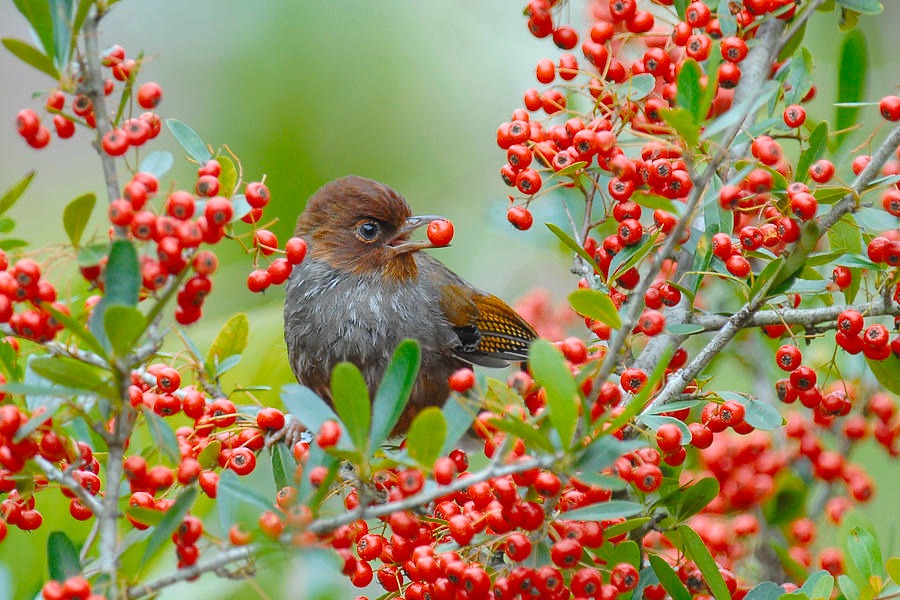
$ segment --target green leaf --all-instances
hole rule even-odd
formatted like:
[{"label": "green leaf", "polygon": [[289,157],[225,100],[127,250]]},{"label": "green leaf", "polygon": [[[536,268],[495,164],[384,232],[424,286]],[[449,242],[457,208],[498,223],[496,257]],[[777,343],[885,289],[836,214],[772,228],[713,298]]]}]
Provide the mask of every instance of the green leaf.
[{"label": "green leaf", "polygon": [[717,480],[712,477],[706,477],[684,490],[681,495],[682,499],[678,508],[678,520],[684,520],[704,509],[719,493],[719,485]]},{"label": "green leaf", "polygon": [[332,396],[335,409],[346,429],[356,449],[365,454],[368,453],[369,432],[371,421],[371,401],[366,383],[359,369],[350,362],[341,362],[336,365],[332,373],[331,384]]},{"label": "green leaf", "polygon": [[83,572],[77,548],[64,531],[52,531],[48,538],[48,555],[47,555],[50,578],[62,582],[73,576],[79,575]]},{"label": "green leaf", "polygon": [[198,163],[202,165],[211,159],[212,155],[206,145],[195,131],[185,123],[177,119],[171,118],[166,120],[166,124],[172,134],[185,151]]},{"label": "green leaf", "polygon": [[866,359],[871,371],[881,385],[888,390],[896,394],[900,394],[900,357],[893,353],[882,361]]},{"label": "green leaf", "polygon": [[[26,0],[12,0],[18,10],[26,19],[36,34],[44,52],[50,56],[55,55],[55,43],[53,27],[53,20],[50,11],[50,3],[46,1]],[[59,80],[59,74],[54,78]]]},{"label": "green leaf", "polygon": [[838,575],[838,586],[845,598],[852,599],[856,599],[860,597],[860,592],[859,588],[853,580],[848,576],[844,574]]},{"label": "green leaf", "polygon": [[780,412],[774,407],[767,403],[754,398],[745,404],[745,420],[756,429],[763,430],[773,430],[782,426],[784,422]]},{"label": "green leaf", "polygon": [[249,333],[249,321],[247,315],[243,313],[238,313],[231,316],[218,333],[209,350],[206,361],[207,369],[211,374],[217,372],[216,364],[221,365],[222,361],[232,356],[241,354],[246,350]]},{"label": "green leaf", "polygon": [[679,525],[677,530],[684,545],[685,554],[695,562],[716,600],[731,600],[731,596],[717,565],[703,542],[697,533],[686,525]]},{"label": "green leaf", "polygon": [[650,517],[636,517],[611,526],[604,529],[604,535],[606,539],[611,539],[639,528],[648,523],[653,519]]},{"label": "green leaf", "polygon": [[881,268],[879,265],[860,256],[854,256],[851,255],[847,256],[843,256],[836,260],[834,264],[852,268],[856,268],[872,270],[877,270]]},{"label": "green leaf", "polygon": [[104,326],[109,335],[110,343],[112,351],[115,356],[122,357],[133,351],[146,326],[146,319],[142,313],[134,307],[118,305],[112,305],[106,311],[104,317]]},{"label": "green leaf", "polygon": [[546,393],[546,403],[550,420],[559,435],[564,450],[568,450],[571,446],[578,418],[579,397],[575,380],[560,350],[548,340],[537,339],[532,345],[529,360],[530,368],[536,382],[544,388]]},{"label": "green leaf", "polygon": [[744,600],[779,600],[785,593],[784,588],[774,582],[768,581],[764,581],[750,590],[745,597]]},{"label": "green leaf", "polygon": [[60,79],[60,74],[51,58],[33,46],[20,40],[11,38],[3,38],[0,42],[8,51],[27,64],[57,81]]},{"label": "green leaf", "polygon": [[889,576],[894,583],[900,583],[900,557],[896,556],[889,558],[886,562],[886,571]]},{"label": "green leaf", "polygon": [[802,227],[800,239],[789,253],[780,268],[773,276],[769,288],[769,294],[781,293],[782,287],[786,288],[805,266],[807,258],[814,250],[820,236],[820,230],[817,223],[814,219],[806,222]]},{"label": "green leaf", "polygon": [[146,406],[142,406],[142,412],[147,422],[148,428],[157,448],[162,451],[173,461],[179,461],[181,457],[177,439],[169,423]]},{"label": "green leaf", "polygon": [[845,214],[827,231],[830,247],[835,250],[843,250],[845,254],[852,255],[857,255],[861,254],[863,249],[861,233],[859,226],[851,214]]},{"label": "green leaf", "polygon": [[20,180],[0,196],[0,214],[3,214],[11,208],[23,194],[29,186],[37,171],[31,170]]},{"label": "green leaf", "polygon": [[29,368],[42,377],[55,384],[74,389],[97,392],[105,388],[109,380],[103,375],[109,375],[105,372],[68,356],[38,356],[29,361]]},{"label": "green leaf", "polygon": [[63,222],[64,228],[73,246],[78,248],[82,236],[90,218],[96,202],[96,196],[92,193],[87,193],[72,200],[65,208],[63,214]]},{"label": "green leaf", "polygon": [[[813,65],[814,67],[812,53],[805,47],[801,47],[792,56],[786,81],[786,86],[791,88],[785,92],[785,97],[784,101],[786,105],[797,104],[807,95],[813,83],[812,77]],[[798,170],[798,175],[806,172]]]},{"label": "green leaf", "polygon": [[670,325],[667,323],[666,328],[667,333],[678,336],[689,335],[703,332],[706,329],[701,325],[689,323],[674,323]]},{"label": "green leaf", "polygon": [[181,525],[185,516],[193,505],[198,493],[196,485],[185,489],[178,497],[173,505],[166,511],[150,537],[144,552],[142,562],[147,564],[165,544],[169,543],[171,536]]},{"label": "green leaf", "polygon": [[802,152],[798,160],[796,171],[797,180],[805,182],[809,179],[809,167],[822,156],[825,150],[829,132],[828,121],[821,121],[813,130],[808,139],[809,146]]},{"label": "green leaf", "polygon": [[613,436],[603,436],[590,444],[576,462],[574,468],[577,473],[599,472],[614,464],[617,458],[626,453],[639,448],[645,447],[649,444],[644,440],[619,440]]},{"label": "green leaf", "polygon": [[694,124],[704,121],[705,114],[700,114],[702,107],[702,97],[703,91],[701,84],[702,71],[696,60],[688,58],[681,65],[677,80],[677,85],[676,106],[687,110],[693,117]]},{"label": "green leaf", "polygon": [[838,4],[845,8],[862,14],[875,15],[882,13],[884,9],[882,2],[879,0],[837,0]]},{"label": "green leaf", "polygon": [[59,311],[51,305],[45,305],[44,308],[53,316],[55,320],[62,324],[66,330],[82,341],[95,353],[104,360],[108,361],[106,350],[95,336],[79,322],[69,315]]},{"label": "green leaf", "polygon": [[641,206],[652,209],[660,209],[678,215],[682,210],[676,202],[658,195],[640,191],[636,191],[630,199]]},{"label": "green leaf", "polygon": [[427,407],[417,414],[412,422],[407,436],[406,447],[409,456],[419,464],[429,469],[441,454],[447,431],[447,423],[441,410],[436,407]]},{"label": "green leaf", "polygon": [[672,127],[684,140],[689,147],[695,146],[699,143],[700,137],[700,129],[691,112],[685,108],[678,108],[676,109],[660,109],[660,115],[664,121]]},{"label": "green leaf", "polygon": [[867,582],[874,576],[884,577],[885,574],[880,546],[874,536],[868,531],[860,527],[855,527],[851,531],[847,541],[850,557],[863,578]]},{"label": "green leaf", "polygon": [[580,315],[603,323],[614,329],[621,328],[621,319],[617,309],[609,295],[596,290],[586,289],[579,289],[572,292],[568,298],[570,305]]},{"label": "green leaf", "polygon": [[72,11],[74,2],[71,0],[49,0],[50,8],[50,14],[52,19],[55,54],[56,65],[66,65],[69,63],[70,51],[70,46],[72,34],[71,25],[73,16]]},{"label": "green leaf", "polygon": [[609,267],[610,281],[614,281],[643,259],[648,253],[652,251],[655,243],[659,235],[658,231],[651,234],[645,234],[639,243],[627,247],[617,253],[612,260]]},{"label": "green leaf", "polygon": [[620,86],[620,91],[626,91],[625,97],[629,100],[634,101],[642,100],[650,94],[656,85],[655,77],[652,74],[646,73],[633,76],[625,83]]},{"label": "green leaf", "polygon": [[220,195],[227,197],[231,197],[235,190],[238,180],[238,173],[233,161],[228,156],[220,155],[215,158],[220,163],[221,171],[219,176],[220,186]]},{"label": "green leaf", "polygon": [[531,425],[522,421],[515,419],[505,419],[496,418],[488,420],[490,424],[499,430],[511,435],[513,437],[521,439],[526,445],[529,448],[539,449],[547,453],[552,453],[556,451],[552,443],[542,432]]},{"label": "green leaf", "polygon": [[834,579],[832,575],[826,571],[820,570],[810,575],[799,589],[794,592],[798,595],[804,595],[811,600],[826,600],[830,599],[834,584]]},{"label": "green leaf", "polygon": [[671,596],[672,600],[691,600],[692,596],[672,568],[661,556],[654,554],[649,554],[648,559],[653,570],[666,592]]},{"label": "green leaf", "polygon": [[470,428],[476,417],[476,411],[462,403],[459,397],[452,395],[445,403],[442,409],[447,425],[448,432],[441,450],[441,455],[447,454],[451,451]]},{"label": "green leaf", "polygon": [[105,310],[110,306],[115,305],[136,306],[139,292],[142,282],[136,250],[133,244],[129,241],[116,239],[111,245],[109,257],[104,275],[105,289],[104,296],[94,309],[89,322],[89,327],[92,333],[106,345],[108,338],[103,327]]},{"label": "green leaf", "polygon": [[275,481],[276,489],[280,490],[285,487],[291,485],[293,474],[296,468],[296,463],[291,452],[285,443],[276,443],[271,448],[271,459],[273,471],[273,477]]},{"label": "green leaf", "polygon": [[690,441],[692,436],[688,427],[684,422],[679,419],[669,416],[647,413],[638,415],[637,419],[641,424],[645,425],[654,431],[656,431],[663,425],[669,424],[674,425],[681,431],[681,443],[686,446]]},{"label": "green leaf", "polygon": [[280,396],[285,408],[307,428],[312,432],[316,432],[324,422],[329,420],[340,421],[331,407],[309,388],[298,384],[289,384],[282,387]]},{"label": "green leaf", "polygon": [[724,37],[735,35],[737,31],[737,25],[735,17],[731,14],[730,5],[731,0],[719,0],[718,9],[716,13],[719,20],[720,28]]},{"label": "green leaf", "polygon": [[[848,32],[841,43],[839,63],[837,102],[857,102],[863,98],[865,91],[868,66],[868,53],[864,34],[858,28]],[[858,120],[859,107],[836,107],[834,121],[836,131],[841,131],[855,125]],[[836,133],[836,142],[839,147],[850,132]]]},{"label": "green leaf", "polygon": [[140,165],[139,171],[149,173],[160,179],[171,169],[174,161],[172,154],[166,151],[154,151],[143,159]]},{"label": "green leaf", "polygon": [[371,448],[379,446],[388,438],[398,421],[409,400],[419,370],[421,359],[421,353],[418,341],[408,339],[402,341],[397,347],[387,368],[384,376],[376,392],[374,401],[372,405],[372,429],[370,438]]},{"label": "green leaf", "polygon": [[782,472],[776,479],[776,495],[763,504],[763,511],[766,521],[773,525],[785,524],[797,518],[806,514],[806,501],[809,490],[809,484],[792,472]]},{"label": "green leaf", "polygon": [[560,228],[552,223],[545,223],[548,229],[561,241],[583,259],[596,271],[600,270],[593,257],[588,254],[581,245]]},{"label": "green leaf", "polygon": [[632,516],[641,512],[644,508],[640,503],[621,500],[609,500],[609,501],[588,505],[565,512],[561,517],[568,520],[589,521],[600,521]]}]

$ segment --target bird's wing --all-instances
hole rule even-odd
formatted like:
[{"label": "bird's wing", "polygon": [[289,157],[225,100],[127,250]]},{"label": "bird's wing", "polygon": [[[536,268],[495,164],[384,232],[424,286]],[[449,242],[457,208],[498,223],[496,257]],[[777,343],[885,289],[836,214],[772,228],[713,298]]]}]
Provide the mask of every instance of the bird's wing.
[{"label": "bird's wing", "polygon": [[480,291],[471,286],[432,257],[419,267],[425,267],[424,273],[439,290],[441,309],[462,343],[455,353],[462,359],[484,366],[495,367],[505,366],[510,361],[526,361],[529,345],[537,336],[534,330],[518,313],[497,297]]}]

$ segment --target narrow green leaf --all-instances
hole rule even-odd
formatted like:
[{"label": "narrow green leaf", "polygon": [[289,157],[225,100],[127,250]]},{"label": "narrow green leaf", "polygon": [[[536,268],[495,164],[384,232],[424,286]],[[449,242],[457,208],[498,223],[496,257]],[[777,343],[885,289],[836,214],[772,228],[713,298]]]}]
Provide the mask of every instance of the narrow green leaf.
[{"label": "narrow green leaf", "polygon": [[596,290],[586,289],[580,289],[572,292],[568,298],[570,304],[577,313],[585,317],[604,323],[614,329],[621,328],[621,318],[615,305],[608,294]]},{"label": "narrow green leaf", "polygon": [[94,0],[78,0],[78,6],[73,19],[72,30],[71,28],[72,36],[69,51],[70,55],[74,50],[75,44],[79,38],[79,35],[89,12],[94,3]]},{"label": "narrow green leaf", "polygon": [[371,447],[374,448],[382,444],[392,432],[408,402],[419,370],[421,359],[421,351],[417,341],[408,339],[401,342],[397,347],[387,368],[384,376],[376,392],[374,401],[372,405],[372,427],[370,439]]},{"label": "narrow green leaf", "polygon": [[134,349],[146,326],[146,319],[142,313],[134,307],[118,305],[112,305],[105,310],[104,321],[104,327],[109,334],[109,338],[112,351],[115,356],[124,357]]},{"label": "narrow green leaf", "polygon": [[329,420],[340,421],[331,407],[310,389],[298,384],[289,384],[282,387],[280,396],[285,408],[309,430],[314,433],[320,428],[322,423]]},{"label": "narrow green leaf", "polygon": [[648,254],[653,250],[655,243],[659,235],[658,231],[651,234],[645,234],[639,243],[627,247],[617,253],[612,260],[609,267],[610,281],[614,281],[624,273],[633,267]]},{"label": "narrow green leaf", "polygon": [[185,151],[199,164],[204,164],[213,157],[206,145],[195,131],[185,123],[177,119],[171,118],[166,120],[166,124],[172,134]]},{"label": "narrow green leaf", "polygon": [[577,422],[579,399],[575,380],[560,350],[549,341],[538,339],[532,345],[529,360],[530,368],[536,382],[544,388],[546,393],[546,402],[550,420],[559,435],[564,450],[570,449]]},{"label": "narrow green leaf", "polygon": [[651,517],[637,517],[611,526],[604,529],[604,535],[606,539],[611,539],[639,528],[648,523],[652,520]]},{"label": "narrow green leaf", "polygon": [[691,112],[685,108],[678,108],[676,109],[661,109],[660,114],[665,122],[671,126],[685,141],[689,147],[695,146],[699,143],[700,137],[700,129]]},{"label": "narrow green leaf", "polygon": [[273,475],[277,491],[292,484],[293,473],[296,467],[296,463],[291,453],[286,444],[280,443],[276,443],[270,448],[271,452],[271,459],[273,471]]},{"label": "narrow green leaf", "polygon": [[805,266],[807,257],[813,252],[820,236],[820,230],[815,220],[809,220],[802,226],[800,239],[789,253],[778,271],[773,276],[768,289],[770,294],[780,293],[784,284],[790,285],[792,278],[796,277]]},{"label": "narrow green leaf", "polygon": [[706,114],[700,114],[702,103],[702,96],[703,92],[700,81],[702,76],[702,72],[700,67],[696,60],[688,58],[681,65],[677,80],[677,85],[676,106],[687,110],[693,117],[693,123],[698,123],[704,120]]},{"label": "narrow green leaf", "polygon": [[576,472],[599,472],[614,464],[617,458],[626,453],[639,448],[645,447],[649,444],[643,440],[619,440],[613,436],[603,436],[590,444],[576,462],[575,467]]},{"label": "narrow green leaf", "polygon": [[900,394],[900,359],[897,355],[893,353],[882,361],[866,359],[871,371],[881,385],[888,390],[896,394]]},{"label": "narrow green leaf", "polygon": [[879,0],[837,0],[837,3],[843,7],[861,14],[876,15],[882,13],[884,9],[882,2]]},{"label": "narrow green leaf", "polygon": [[93,367],[75,359],[64,356],[38,356],[29,361],[28,367],[42,377],[51,382],[68,388],[96,392],[102,390],[109,381],[108,377],[104,377],[107,373],[97,368]]},{"label": "narrow green leaf", "polygon": [[221,498],[223,494],[232,496],[242,502],[263,510],[271,510],[273,506],[273,500],[258,491],[248,483],[242,482],[237,474],[228,468],[221,471],[217,491],[217,501]]},{"label": "narrow green leaf", "polygon": [[852,268],[875,270],[880,269],[879,265],[860,256],[843,256],[835,261],[836,265],[844,266]]},{"label": "narrow green leaf", "polygon": [[869,581],[874,576],[885,577],[881,550],[877,540],[869,531],[860,527],[855,527],[851,531],[847,541],[850,556],[865,581]]},{"label": "narrow green leaf", "polygon": [[638,101],[647,97],[654,88],[656,83],[654,76],[648,73],[643,73],[632,77],[620,87],[620,91],[624,91],[627,99],[633,101]]},{"label": "narrow green leaf", "polygon": [[647,208],[654,209],[660,209],[678,215],[682,209],[676,202],[658,195],[645,192],[635,192],[630,199],[641,206]]},{"label": "narrow green leaf", "polygon": [[346,429],[356,449],[363,453],[368,453],[369,434],[371,419],[371,401],[366,383],[359,369],[350,362],[341,362],[333,369],[331,383],[332,396],[335,409]]},{"label": "narrow green leaf", "polygon": [[236,186],[238,181],[238,173],[233,161],[228,156],[222,155],[218,155],[217,160],[220,164],[221,171],[219,176],[220,186],[220,195],[227,197],[231,197],[236,190]]},{"label": "narrow green leaf", "polygon": [[181,457],[177,439],[169,423],[144,405],[142,412],[147,422],[148,428],[155,443],[157,448],[163,451],[172,461],[178,461]]},{"label": "narrow green leaf", "polygon": [[556,237],[588,263],[594,270],[599,270],[599,268],[594,260],[594,258],[587,253],[581,245],[559,227],[552,223],[544,223]]},{"label": "narrow green leaf", "polygon": [[800,47],[792,56],[786,81],[786,86],[791,88],[785,92],[785,97],[784,101],[786,105],[796,104],[800,102],[808,93],[813,83],[812,77],[812,73],[814,66],[812,54],[806,47]]},{"label": "narrow green leaf", "polygon": [[196,485],[185,489],[178,497],[173,505],[166,511],[150,537],[144,552],[142,562],[146,564],[163,546],[169,542],[172,535],[181,525],[185,516],[193,505],[198,493]]},{"label": "narrow green leaf", "polygon": [[48,555],[47,555],[50,578],[61,582],[73,576],[81,574],[83,570],[81,564],[77,548],[64,531],[52,531],[48,538]]},{"label": "narrow green leaf", "polygon": [[830,247],[835,250],[841,250],[848,255],[860,255],[863,250],[863,246],[860,228],[851,214],[846,214],[833,225],[827,232]]},{"label": "narrow green leaf", "polygon": [[48,311],[53,316],[55,320],[62,324],[66,330],[85,343],[87,347],[101,358],[108,361],[106,350],[95,336],[79,322],[70,316],[59,311],[51,305],[44,305],[44,309]]},{"label": "narrow green leaf", "polygon": [[681,441],[682,445],[686,445],[690,442],[692,435],[687,425],[682,421],[674,417],[656,414],[645,413],[637,416],[637,421],[656,432],[661,426],[666,424],[675,425],[681,433]]},{"label": "narrow green leaf", "polygon": [[125,514],[138,522],[148,526],[156,526],[161,522],[165,515],[166,514],[154,508],[148,508],[144,507],[127,505],[124,510]]},{"label": "narrow green leaf", "polygon": [[667,333],[679,336],[690,335],[703,332],[706,329],[701,325],[689,323],[674,323],[670,325],[667,323],[666,328]]},{"label": "narrow green leaf", "polygon": [[139,171],[149,173],[160,179],[170,170],[174,162],[172,154],[166,151],[154,151],[145,157],[142,161],[140,165]]},{"label": "narrow green leaf", "polygon": [[[856,102],[861,100],[865,92],[868,63],[868,53],[864,34],[858,29],[854,29],[848,32],[841,43],[839,60],[837,102]],[[838,131],[846,129],[857,123],[858,119],[859,108],[853,107],[835,107],[834,127]],[[837,146],[841,145],[848,132],[836,134]]]},{"label": "narrow green leaf", "polygon": [[0,42],[8,51],[27,64],[41,72],[58,81],[60,77],[60,74],[51,58],[33,46],[20,40],[12,38],[3,38]]},{"label": "narrow green leaf", "polygon": [[780,89],[780,83],[774,80],[770,80],[761,85],[757,94],[749,96],[715,119],[705,127],[701,136],[702,139],[709,139],[713,136],[737,125],[739,120],[743,120],[744,115],[753,114],[769,101]]},{"label": "narrow green leaf", "polygon": [[63,222],[64,228],[73,246],[78,248],[83,234],[90,218],[96,202],[96,196],[92,193],[87,193],[72,200],[65,208],[63,214]]},{"label": "narrow green leaf", "polygon": [[546,436],[529,424],[519,420],[494,418],[489,420],[490,424],[499,430],[511,435],[513,437],[521,439],[525,443],[527,448],[539,449],[547,453],[553,453],[556,449]]},{"label": "narrow green leaf", "polygon": [[[49,56],[55,56],[53,25],[49,2],[45,1],[25,0],[12,0],[18,10],[26,19],[36,34],[44,52]],[[59,78],[58,74],[55,78]]]},{"label": "narrow green leaf", "polygon": [[719,485],[717,480],[713,477],[705,477],[687,488],[680,494],[681,500],[678,510],[678,520],[682,521],[704,509],[719,493]]},{"label": "narrow green leaf", "polygon": [[430,468],[441,454],[447,431],[447,423],[441,410],[436,407],[428,407],[417,414],[410,427],[407,438],[406,447],[409,456],[423,467]]},{"label": "narrow green leaf", "polygon": [[608,501],[584,506],[564,513],[565,519],[583,521],[600,521],[632,516],[641,512],[644,508],[640,503],[621,500],[610,500]]},{"label": "narrow green leaf", "polygon": [[685,525],[679,525],[677,530],[684,544],[685,555],[695,562],[716,600],[731,600],[731,596],[717,565],[699,535],[692,529]]},{"label": "narrow green leaf", "polygon": [[745,404],[745,420],[756,429],[768,431],[776,429],[782,426],[784,422],[782,415],[776,408],[767,403],[754,398]]},{"label": "narrow green leaf", "polygon": [[649,554],[648,559],[653,570],[666,592],[671,596],[672,600],[691,600],[692,596],[673,569],[661,556],[654,554]]},{"label": "narrow green leaf", "polygon": [[786,524],[799,517],[806,515],[806,502],[809,491],[808,483],[792,472],[783,472],[776,478],[776,495],[763,504],[763,513],[767,522],[773,525]]},{"label": "narrow green leaf", "polygon": [[105,289],[104,296],[95,308],[89,322],[89,327],[92,333],[106,345],[108,338],[103,327],[105,310],[112,305],[136,306],[139,292],[142,282],[136,250],[132,242],[125,240],[116,240],[111,244],[109,258],[104,275]]},{"label": "narrow green leaf", "polygon": [[249,321],[247,315],[243,313],[236,313],[229,318],[219,331],[209,350],[206,361],[208,372],[213,373],[217,371],[215,365],[220,364],[229,357],[242,354],[246,350],[249,333]]},{"label": "narrow green leaf", "polygon": [[805,596],[811,600],[825,600],[830,599],[834,584],[834,579],[831,574],[823,570],[819,570],[809,575],[801,587],[791,595]]},{"label": "narrow green leaf", "polygon": [[825,150],[829,132],[828,121],[821,121],[813,130],[808,139],[809,146],[802,152],[798,160],[796,171],[796,176],[798,181],[807,181],[809,178],[808,168],[823,155]]},{"label": "narrow green leaf", "polygon": [[55,64],[63,66],[69,64],[70,52],[70,46],[72,34],[71,28],[73,4],[73,0],[49,0],[50,12],[53,28],[53,35],[55,51]]},{"label": "narrow green leaf", "polygon": [[0,600],[14,600],[13,589],[13,580],[12,575],[8,566],[4,564],[0,564]]},{"label": "narrow green leaf", "polygon": [[[221,451],[222,443],[218,440],[213,439],[201,450],[197,457],[198,461],[203,469],[210,469],[218,467],[218,457]],[[285,444],[275,444],[282,447]]]},{"label": "narrow green leaf", "polygon": [[442,409],[447,425],[447,434],[441,451],[441,455],[446,455],[451,451],[470,428],[476,417],[476,410],[467,406],[461,401],[459,397],[452,395],[445,403]]},{"label": "narrow green leaf", "polygon": [[20,180],[6,191],[0,197],[0,214],[3,214],[11,208],[24,193],[34,178],[36,171],[31,170]]}]

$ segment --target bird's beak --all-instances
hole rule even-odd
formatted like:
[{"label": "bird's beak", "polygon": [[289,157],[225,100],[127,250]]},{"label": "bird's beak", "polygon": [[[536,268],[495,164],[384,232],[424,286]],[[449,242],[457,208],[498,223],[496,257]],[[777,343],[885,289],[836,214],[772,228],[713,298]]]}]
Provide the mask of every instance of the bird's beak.
[{"label": "bird's beak", "polygon": [[437,215],[420,215],[409,217],[405,222],[403,226],[399,229],[394,237],[390,240],[389,245],[397,254],[412,252],[427,248],[436,247],[428,240],[411,240],[407,239],[410,234],[417,229],[433,221],[440,220],[445,220],[445,218]]}]

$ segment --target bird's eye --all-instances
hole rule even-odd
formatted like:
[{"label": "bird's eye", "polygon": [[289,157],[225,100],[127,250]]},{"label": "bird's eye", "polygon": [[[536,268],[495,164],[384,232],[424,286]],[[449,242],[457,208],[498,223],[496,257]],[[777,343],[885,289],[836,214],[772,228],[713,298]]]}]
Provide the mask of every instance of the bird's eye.
[{"label": "bird's eye", "polygon": [[358,226],[357,233],[360,238],[365,241],[374,241],[380,234],[380,227],[378,223],[370,221],[366,221]]}]

